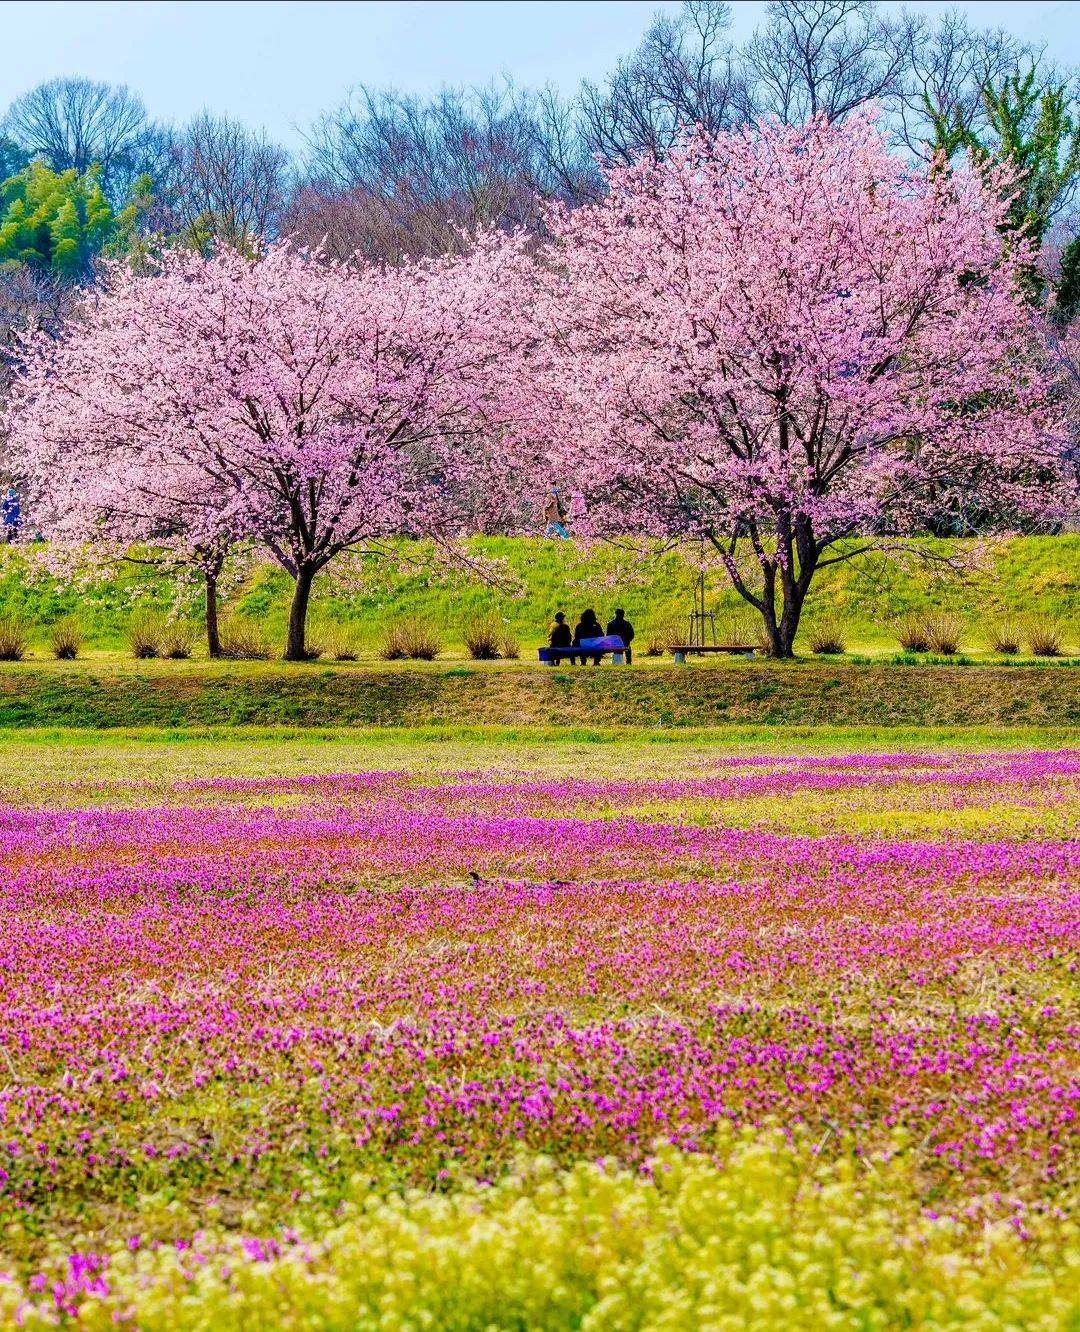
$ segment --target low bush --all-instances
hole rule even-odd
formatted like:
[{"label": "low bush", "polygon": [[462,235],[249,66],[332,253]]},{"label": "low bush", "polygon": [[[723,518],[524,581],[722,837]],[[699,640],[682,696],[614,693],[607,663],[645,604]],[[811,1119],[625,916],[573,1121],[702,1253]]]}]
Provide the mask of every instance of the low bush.
[{"label": "low bush", "polygon": [[176,620],[167,622],[163,627],[159,639],[159,655],[164,658],[177,660],[190,658],[198,637],[198,628],[189,621]]},{"label": "low bush", "polygon": [[928,647],[930,651],[944,656],[952,656],[958,652],[963,632],[963,623],[958,617],[947,612],[939,612],[928,617],[925,623]]},{"label": "low bush", "polygon": [[926,616],[916,613],[909,613],[898,618],[894,623],[894,633],[901,648],[910,653],[922,653],[930,650],[929,630]]},{"label": "low bush", "polygon": [[408,659],[433,660],[441,650],[442,644],[437,634],[429,624],[415,616],[394,622],[385,627],[378,655],[388,661]]},{"label": "low bush", "polygon": [[[589,1160],[560,1171],[548,1159],[526,1159],[488,1185],[384,1196],[355,1176],[339,1219],[313,1242],[304,1234],[262,1241],[203,1220],[181,1260],[175,1244],[142,1245],[137,1255],[111,1236],[81,1282],[59,1256],[37,1261],[41,1279],[10,1275],[0,1287],[0,1316],[7,1325],[166,1328],[176,1332],[265,1328],[535,1328],[550,1332],[650,1328],[679,1332],[703,1328],[771,1329],[944,1327],[1062,1329],[1076,1326],[1075,1226],[1060,1208],[1030,1209],[1023,1224],[984,1223],[929,1211],[913,1156],[903,1147],[854,1160],[824,1160],[796,1128],[789,1137],[771,1128],[737,1137],[728,1131],[722,1161],[663,1148],[648,1175]],[[60,1290],[71,1318],[54,1316]]]},{"label": "low bush", "polygon": [[500,618],[492,612],[477,612],[467,618],[462,625],[462,639],[470,657],[475,660],[494,660],[498,658],[505,635],[505,628]]},{"label": "low bush", "polygon": [[160,612],[149,609],[140,609],[135,612],[128,621],[126,632],[126,640],[133,656],[137,659],[153,659],[161,655],[161,640],[166,626],[164,617]]},{"label": "low bush", "polygon": [[338,661],[349,662],[358,660],[360,653],[359,636],[352,626],[329,624],[318,628],[316,635],[323,656]]},{"label": "low bush", "polygon": [[754,612],[736,612],[720,620],[717,626],[718,641],[722,645],[743,646],[755,649],[765,655],[771,655],[771,644],[761,618]]},{"label": "low bush", "polygon": [[1036,615],[1028,618],[1024,627],[1024,638],[1031,653],[1036,656],[1049,657],[1059,657],[1065,652],[1065,635],[1062,623],[1053,616],[1045,615]]},{"label": "low bush", "polygon": [[832,618],[825,618],[812,625],[808,633],[808,641],[811,652],[817,655],[842,655],[846,652],[847,631],[842,622]]},{"label": "low bush", "polygon": [[500,653],[503,658],[507,660],[517,660],[520,658],[521,648],[520,642],[516,636],[507,630],[504,634],[500,643]]},{"label": "low bush", "polygon": [[681,621],[670,619],[660,619],[649,623],[642,636],[644,645],[644,656],[649,657],[660,657],[674,645],[680,643],[680,638],[686,632]]},{"label": "low bush", "polygon": [[224,622],[220,630],[220,638],[223,657],[232,660],[268,660],[272,654],[272,648],[260,625],[250,619],[236,616]]},{"label": "low bush", "polygon": [[1004,655],[1015,655],[1019,653],[1022,641],[1022,627],[1019,621],[1009,618],[1004,618],[991,624],[987,637],[988,645],[992,651]]},{"label": "low bush", "polygon": [[0,661],[21,661],[26,654],[29,644],[29,628],[25,620],[18,616],[10,615],[0,618]]},{"label": "low bush", "polygon": [[59,660],[72,660],[78,657],[83,648],[85,640],[85,632],[81,621],[77,615],[68,615],[55,622],[50,633],[50,648],[54,657]]}]

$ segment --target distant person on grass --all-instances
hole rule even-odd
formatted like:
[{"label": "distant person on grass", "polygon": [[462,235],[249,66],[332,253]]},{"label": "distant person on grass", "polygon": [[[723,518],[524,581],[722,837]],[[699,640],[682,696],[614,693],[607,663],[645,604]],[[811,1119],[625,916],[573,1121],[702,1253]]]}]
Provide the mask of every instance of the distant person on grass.
[{"label": "distant person on grass", "polygon": [[573,633],[566,621],[564,612],[559,611],[555,616],[549,634],[549,643],[552,648],[567,649],[573,646]]},{"label": "distant person on grass", "polygon": [[[573,647],[581,648],[583,640],[603,638],[603,629],[593,609],[587,609],[582,612],[581,618],[575,628],[573,639]],[[587,650],[580,653],[579,664],[584,664],[590,655]],[[599,652],[590,656],[594,666],[599,664]]]},{"label": "distant person on grass", "polygon": [[625,659],[627,664],[632,664],[632,650],[631,646],[635,633],[633,626],[626,618],[624,609],[616,608],[614,618],[608,623],[606,632],[608,636],[617,637],[623,642],[625,649]]},{"label": "distant person on grass", "polygon": [[0,505],[0,517],[2,521],[4,532],[4,538],[7,543],[13,543],[17,538],[21,521],[21,508],[18,495],[13,486],[9,485]]},{"label": "distant person on grass", "polygon": [[546,524],[546,536],[550,538],[563,539],[569,539],[570,533],[566,523],[567,515],[560,494],[558,486],[553,486],[546,499],[544,510],[544,517]]}]

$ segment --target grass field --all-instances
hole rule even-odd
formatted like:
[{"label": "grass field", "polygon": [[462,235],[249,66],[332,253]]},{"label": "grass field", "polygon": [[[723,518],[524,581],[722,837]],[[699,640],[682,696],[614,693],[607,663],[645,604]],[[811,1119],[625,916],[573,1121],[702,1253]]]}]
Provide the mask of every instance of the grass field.
[{"label": "grass field", "polygon": [[[671,558],[642,573],[550,543],[487,543],[524,586],[517,600],[416,567],[346,598],[325,584],[314,622],[352,623],[366,645],[360,663],[131,661],[121,643],[134,605],[169,605],[169,584],[141,571],[89,588],[28,579],[20,556],[0,551],[0,610],[36,622],[31,659],[0,665],[0,1325],[188,1330],[563,1329],[1071,1329],[1080,1327],[1079,1137],[1080,640],[1062,661],[994,660],[981,638],[988,615],[1038,611],[1078,623],[1080,538],[1004,542],[965,584],[880,566],[833,576],[823,598],[851,627],[846,658],[543,669],[528,646],[558,605],[626,603],[640,624],[672,617],[689,601],[689,571]],[[897,655],[888,626],[894,615],[938,606],[965,612],[964,655],[950,663]],[[470,663],[458,641],[463,617],[493,603],[527,647],[521,662]],[[381,663],[374,652],[381,623],[414,613],[439,627],[447,651],[434,663]],[[232,606],[279,634],[288,586],[262,568],[236,594]],[[47,626],[78,605],[92,635],[83,659],[49,660]]]},{"label": "grass field", "polygon": [[[684,622],[692,600],[696,575],[676,553],[645,561],[604,545],[584,552],[567,542],[493,538],[471,542],[472,551],[500,563],[512,592],[440,572],[422,548],[405,548],[401,563],[370,562],[360,586],[347,594],[328,577],[317,582],[312,616],[317,638],[319,622],[348,625],[355,630],[363,651],[374,653],[383,626],[405,616],[418,616],[441,633],[448,657],[461,656],[461,624],[473,611],[494,609],[527,648],[541,640],[556,609],[572,614],[591,604],[604,616],[617,604],[625,605],[637,627]],[[891,623],[903,613],[945,609],[958,613],[966,625],[962,650],[977,657],[987,652],[986,634],[993,620],[1036,613],[1056,616],[1068,627],[1071,651],[1080,653],[1080,534],[1051,537],[1022,537],[986,544],[917,540],[911,548],[961,559],[964,573],[918,561],[872,558],[822,571],[815,583],[806,624],[828,615],[846,622],[851,652],[891,655],[898,649]],[[0,615],[23,615],[36,626],[35,653],[46,654],[46,628],[64,615],[78,610],[87,625],[90,652],[109,658],[124,651],[123,629],[135,605],[150,604],[172,610],[176,590],[164,575],[134,564],[107,581],[28,578],[25,556],[0,547]],[[256,619],[278,644],[283,641],[289,594],[288,578],[264,564],[253,569],[232,596],[226,610]],[[712,571],[708,579],[708,603],[724,621],[747,612],[720,571]]]},{"label": "grass field", "polygon": [[[157,1329],[486,1329],[1073,1328],[1080,1313],[1077,1222],[1077,884],[1080,873],[1080,729],[1075,726],[617,728],[507,727],[0,731],[0,1046],[5,1064],[0,1091],[0,1321]],[[1075,681],[1069,667],[1036,674]]]},{"label": "grass field", "polygon": [[167,662],[23,662],[0,666],[0,727],[37,726],[99,727],[260,725],[329,726],[514,725],[671,728],[748,723],[779,726],[832,725],[952,726],[975,725],[1071,726],[1080,723],[1080,658],[1045,665],[917,665],[855,664],[836,661],[692,663],[550,670],[535,663],[326,664]]}]

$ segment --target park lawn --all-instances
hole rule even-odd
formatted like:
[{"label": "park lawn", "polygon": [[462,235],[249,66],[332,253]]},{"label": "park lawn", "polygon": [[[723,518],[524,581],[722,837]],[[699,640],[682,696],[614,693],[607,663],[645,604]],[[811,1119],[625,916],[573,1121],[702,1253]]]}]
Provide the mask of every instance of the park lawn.
[{"label": "park lawn", "polygon": [[1043,664],[876,663],[810,659],[787,663],[712,659],[693,663],[548,669],[533,662],[460,663],[288,664],[280,662],[20,662],[0,666],[0,726],[165,727],[238,725],[341,726],[505,725],[673,728],[735,724],[947,726],[972,725],[1070,726],[1080,724],[1080,658]]},{"label": "park lawn", "polygon": [[[461,631],[464,619],[477,612],[495,612],[530,656],[557,609],[573,614],[591,604],[604,616],[617,604],[625,605],[643,640],[651,627],[685,626],[697,575],[677,553],[645,559],[603,542],[590,548],[533,538],[475,538],[468,547],[503,571],[503,586],[494,586],[441,570],[423,546],[402,546],[400,561],[370,561],[360,586],[348,590],[328,576],[316,582],[311,618],[314,641],[322,624],[344,625],[353,630],[364,652],[374,656],[384,626],[406,616],[418,616],[441,635],[448,658],[463,655]],[[947,610],[959,616],[965,627],[961,646],[968,655],[983,655],[993,621],[1036,613],[1056,617],[1069,629],[1070,649],[1080,653],[1080,533],[1048,537],[1017,537],[982,543],[916,539],[910,549],[961,559],[963,573],[950,571],[945,565],[874,557],[827,569],[818,574],[805,614],[806,629],[823,617],[843,621],[850,652],[888,656],[898,649],[892,623],[905,613]],[[31,622],[35,652],[47,653],[47,628],[65,614],[78,613],[86,626],[90,653],[124,654],[124,627],[136,604],[186,612],[197,600],[197,586],[181,593],[161,571],[130,564],[110,578],[63,580],[31,572],[22,551],[0,547],[0,616],[14,614]],[[280,651],[290,596],[289,580],[279,568],[257,563],[230,596],[224,611],[256,619]],[[706,603],[717,612],[720,630],[753,620],[720,570],[709,571]]]},{"label": "park lawn", "polygon": [[290,778],[372,770],[410,774],[421,780],[472,770],[549,779],[617,777],[628,772],[646,778],[678,777],[714,760],[718,755],[783,758],[812,755],[1018,751],[1073,748],[1080,744],[1080,726],[795,726],[779,731],[774,726],[753,724],[679,728],[462,725],[403,727],[345,727],[225,726],[214,728],[0,728],[0,799],[13,800],[44,794],[52,801],[72,790],[107,801],[123,797],[126,790],[166,792],[172,784],[207,778]]},{"label": "park lawn", "polygon": [[1080,727],[531,728],[511,727],[0,731],[0,1031],[6,1051],[0,1201],[0,1320],[163,1329],[446,1327],[572,1329],[728,1326],[799,1329],[950,1325],[1063,1329],[1080,1310],[1076,1247],[1076,1140],[1067,1112],[1077,1084],[1069,1037],[1077,1025],[1075,895],[1080,827]]}]

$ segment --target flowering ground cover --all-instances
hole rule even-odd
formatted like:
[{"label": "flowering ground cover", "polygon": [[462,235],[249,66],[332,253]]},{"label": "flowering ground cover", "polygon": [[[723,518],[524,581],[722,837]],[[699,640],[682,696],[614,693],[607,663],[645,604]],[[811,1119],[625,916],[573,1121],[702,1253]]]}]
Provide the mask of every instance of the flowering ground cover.
[{"label": "flowering ground cover", "polygon": [[517,743],[308,748],[297,763],[282,743],[205,749],[43,745],[58,763],[10,763],[0,790],[0,1228],[0,1312],[13,1323],[169,1328],[338,1327],[1072,1327],[1080,1315],[1076,1198],[1079,1138],[1080,749],[1070,746],[788,752],[707,743],[595,746],[568,767],[566,745]]}]

